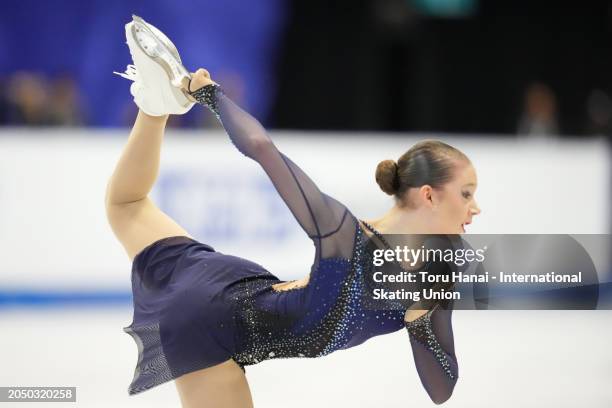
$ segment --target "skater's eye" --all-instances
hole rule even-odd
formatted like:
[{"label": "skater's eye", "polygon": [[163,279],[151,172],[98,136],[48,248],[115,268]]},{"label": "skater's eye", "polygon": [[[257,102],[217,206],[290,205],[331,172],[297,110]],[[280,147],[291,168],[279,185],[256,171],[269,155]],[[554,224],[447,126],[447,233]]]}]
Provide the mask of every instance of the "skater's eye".
[{"label": "skater's eye", "polygon": [[470,197],[471,195],[472,194],[468,192],[464,192],[463,195],[466,199]]}]

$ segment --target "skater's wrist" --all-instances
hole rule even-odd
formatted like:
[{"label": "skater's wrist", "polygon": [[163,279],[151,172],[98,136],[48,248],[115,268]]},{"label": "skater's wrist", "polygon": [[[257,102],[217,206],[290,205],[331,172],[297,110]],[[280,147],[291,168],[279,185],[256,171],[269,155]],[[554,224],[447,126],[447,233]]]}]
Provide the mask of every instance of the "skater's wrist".
[{"label": "skater's wrist", "polygon": [[418,319],[426,313],[427,313],[427,310],[419,309],[415,310],[407,310],[404,316],[404,322],[407,323],[411,322]]},{"label": "skater's wrist", "polygon": [[195,91],[189,93],[196,101],[198,103],[209,108],[211,111],[217,115],[219,115],[218,104],[218,100],[219,96],[223,94],[223,91],[219,84],[211,83],[200,88]]},{"label": "skater's wrist", "polygon": [[409,327],[424,321],[430,319],[433,313],[438,306],[438,304],[436,304],[429,309],[415,309],[409,308],[406,312],[404,316],[404,324]]}]

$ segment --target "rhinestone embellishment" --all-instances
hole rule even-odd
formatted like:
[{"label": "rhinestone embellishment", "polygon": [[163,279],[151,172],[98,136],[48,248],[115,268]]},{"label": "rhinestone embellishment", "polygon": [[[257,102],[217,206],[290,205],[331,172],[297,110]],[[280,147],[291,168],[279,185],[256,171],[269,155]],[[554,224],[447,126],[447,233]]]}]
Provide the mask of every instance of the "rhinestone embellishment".
[{"label": "rhinestone embellishment", "polygon": [[423,315],[411,322],[405,322],[405,326],[408,332],[410,337],[426,347],[434,356],[448,377],[453,380],[457,378],[456,374],[452,370],[446,353],[438,341],[434,333],[431,320],[431,316],[438,305],[436,306]]},{"label": "rhinestone embellishment", "polygon": [[223,94],[222,88],[217,84],[209,84],[200,88],[193,92],[189,92],[190,95],[195,98],[198,103],[207,107],[219,118],[219,111],[218,106],[217,99],[219,95]]}]

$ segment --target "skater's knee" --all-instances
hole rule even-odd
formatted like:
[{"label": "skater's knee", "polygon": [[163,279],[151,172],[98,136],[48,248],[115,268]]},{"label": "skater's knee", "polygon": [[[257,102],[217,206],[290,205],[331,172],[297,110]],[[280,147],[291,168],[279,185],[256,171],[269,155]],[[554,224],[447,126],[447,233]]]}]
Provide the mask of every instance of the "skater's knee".
[{"label": "skater's knee", "polygon": [[117,235],[123,235],[118,233],[124,229],[126,225],[130,223],[130,221],[134,219],[134,214],[137,209],[138,203],[117,203],[107,199],[105,202],[105,206],[106,218],[112,229]]},{"label": "skater's knee", "polygon": [[106,187],[104,200],[107,211],[116,209],[127,206],[125,205],[143,201],[146,197],[146,195],[134,194],[131,191],[129,195],[122,191],[122,189],[115,185],[112,178],[108,182]]}]

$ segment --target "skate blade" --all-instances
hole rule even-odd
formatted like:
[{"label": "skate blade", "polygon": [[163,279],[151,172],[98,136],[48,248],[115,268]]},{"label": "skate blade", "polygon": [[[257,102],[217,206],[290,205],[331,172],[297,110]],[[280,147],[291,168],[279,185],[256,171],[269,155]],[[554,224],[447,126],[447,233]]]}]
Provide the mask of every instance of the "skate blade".
[{"label": "skate blade", "polygon": [[167,74],[172,85],[180,90],[187,100],[188,104],[191,102],[187,93],[182,87],[184,79],[191,79],[191,75],[188,71],[182,64],[178,51],[170,49],[149,27],[147,23],[139,16],[133,15],[133,19],[134,23],[131,28],[133,38],[141,50],[161,66]]}]

